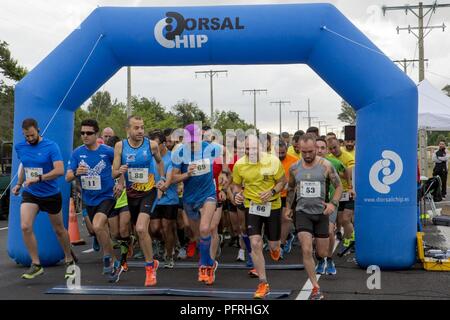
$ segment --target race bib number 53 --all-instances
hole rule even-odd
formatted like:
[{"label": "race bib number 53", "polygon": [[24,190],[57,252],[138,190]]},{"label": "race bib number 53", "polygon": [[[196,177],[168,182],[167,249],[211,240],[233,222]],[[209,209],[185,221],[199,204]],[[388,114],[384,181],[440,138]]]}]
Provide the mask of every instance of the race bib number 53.
[{"label": "race bib number 53", "polygon": [[321,193],[321,187],[320,182],[316,181],[301,181],[300,186],[300,193],[301,197],[309,198],[313,198],[320,197]]}]

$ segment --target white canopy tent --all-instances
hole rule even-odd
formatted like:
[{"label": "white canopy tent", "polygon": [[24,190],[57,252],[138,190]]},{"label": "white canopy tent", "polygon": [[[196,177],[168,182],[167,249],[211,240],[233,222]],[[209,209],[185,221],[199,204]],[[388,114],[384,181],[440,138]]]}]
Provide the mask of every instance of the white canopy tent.
[{"label": "white canopy tent", "polygon": [[431,131],[450,131],[450,98],[440,90],[431,85],[430,81],[424,80],[418,84],[419,98],[418,125],[419,129],[425,129]]},{"label": "white canopy tent", "polygon": [[419,140],[419,151],[421,175],[423,176],[427,176],[428,158],[426,149],[427,145],[426,138],[426,131],[450,131],[450,98],[440,90],[431,85],[431,83],[425,79],[419,83],[418,88],[419,101],[418,116]]}]

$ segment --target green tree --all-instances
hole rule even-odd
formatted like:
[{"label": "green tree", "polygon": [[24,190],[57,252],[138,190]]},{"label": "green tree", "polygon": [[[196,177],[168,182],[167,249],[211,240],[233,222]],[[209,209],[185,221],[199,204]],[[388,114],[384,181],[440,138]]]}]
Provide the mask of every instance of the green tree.
[{"label": "green tree", "polygon": [[172,107],[174,113],[179,122],[179,124],[183,127],[195,121],[202,121],[203,125],[210,125],[210,121],[204,112],[200,109],[196,103],[187,101],[188,100],[183,100],[178,102],[175,106]]},{"label": "green tree", "polygon": [[450,97],[450,85],[446,85],[442,90],[443,91],[447,94],[446,95]]},{"label": "green tree", "polygon": [[107,91],[99,91],[94,94],[91,98],[91,100],[87,108],[91,116],[95,115],[94,119],[98,119],[97,120],[101,117],[107,117],[111,114],[112,110],[112,106],[113,104],[111,100],[111,96],[109,92]]},{"label": "green tree", "polygon": [[226,112],[224,111],[215,111],[214,119],[217,119],[214,128],[220,130],[224,136],[227,129],[241,129],[244,131],[255,127],[252,125],[247,123],[242,119],[240,117],[238,113],[231,111]]},{"label": "green tree", "polygon": [[[14,87],[15,83],[21,80],[27,73],[27,69],[19,65],[18,61],[12,58],[10,50],[8,48],[8,43],[0,40],[0,73],[4,79],[0,79],[0,111],[1,115],[0,120],[0,140],[7,141],[12,140],[13,136],[14,110]],[[5,81],[6,79],[13,84],[9,84]]]},{"label": "green tree", "polygon": [[341,113],[339,113],[337,118],[341,121],[346,123],[353,124],[351,125],[356,124],[356,113],[355,111],[346,101],[342,100],[341,105]]}]

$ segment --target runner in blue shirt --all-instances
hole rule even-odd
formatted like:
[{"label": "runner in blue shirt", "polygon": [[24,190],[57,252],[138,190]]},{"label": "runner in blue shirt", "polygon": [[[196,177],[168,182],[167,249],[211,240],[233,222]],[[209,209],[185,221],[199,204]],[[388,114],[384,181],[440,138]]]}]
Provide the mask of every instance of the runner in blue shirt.
[{"label": "runner in blue shirt", "polygon": [[21,225],[24,242],[31,258],[31,265],[29,270],[21,276],[25,279],[32,279],[39,275],[43,274],[44,270],[40,263],[36,239],[33,230],[34,221],[39,211],[43,211],[48,213],[50,221],[65,255],[66,270],[65,280],[74,275],[69,269],[74,262],[70,246],[70,242],[68,233],[63,224],[63,220],[61,211],[62,205],[62,197],[56,179],[64,175],[64,166],[62,156],[58,145],[54,142],[39,135],[39,129],[36,119],[25,119],[22,123],[22,131],[26,141],[16,144],[15,149],[18,158],[21,162],[19,169],[17,185],[11,190],[14,195],[18,196],[23,185],[22,200],[20,211]]},{"label": "runner in blue shirt", "polygon": [[[155,202],[157,195],[157,190],[164,182],[155,180],[155,171],[158,170],[160,176],[164,176],[164,168],[157,143],[151,141],[144,136],[144,122],[142,118],[138,116],[129,116],[127,123],[127,132],[128,138],[120,142],[116,143],[114,153],[113,174],[124,174],[127,188],[128,205],[132,220],[136,225],[136,231],[138,235],[140,245],[145,257],[145,267],[146,273],[145,286],[153,286],[157,284],[156,273],[159,265],[159,261],[153,258],[152,241],[149,230],[151,216],[150,215],[154,208]],[[153,158],[155,159],[157,168],[154,165]]]},{"label": "runner in blue shirt", "polygon": [[189,218],[189,222],[193,232],[199,232],[200,238],[200,255],[198,281],[203,282],[210,285],[214,283],[218,262],[212,259],[210,254],[212,221],[216,207],[216,190],[213,175],[213,160],[216,156],[214,152],[207,142],[201,142],[201,130],[196,124],[189,124],[184,131],[183,145],[172,152],[173,174],[174,182],[183,181],[184,185],[183,202],[184,209]]},{"label": "runner in blue shirt", "polygon": [[159,194],[156,207],[151,216],[152,220],[152,233],[160,231],[163,236],[165,247],[165,268],[173,268],[174,264],[175,232],[179,201],[177,189],[177,184],[172,183],[172,168],[171,153],[165,145],[166,139],[165,135],[161,132],[155,132],[150,135],[150,139],[158,144],[161,156],[164,163],[164,177],[160,177],[158,172],[155,179],[164,181],[164,185],[162,185]]},{"label": "runner in blue shirt", "polygon": [[110,282],[117,282],[123,269],[114,254],[108,226],[108,218],[112,211],[115,205],[114,191],[115,185],[112,173],[112,166],[114,158],[114,151],[111,147],[97,143],[99,128],[97,121],[92,119],[86,119],[81,122],[81,128],[80,133],[83,143],[83,145],[74,150],[68,164],[68,168],[66,176],[66,181],[71,182],[77,178],[81,186],[82,194],[82,199],[86,206],[87,213],[92,223],[95,234],[103,250],[103,274],[110,275]]}]

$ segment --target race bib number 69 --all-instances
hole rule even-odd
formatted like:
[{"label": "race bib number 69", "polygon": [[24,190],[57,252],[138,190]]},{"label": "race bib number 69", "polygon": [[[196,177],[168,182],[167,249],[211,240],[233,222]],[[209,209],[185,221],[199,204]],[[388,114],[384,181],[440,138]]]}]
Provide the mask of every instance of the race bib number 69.
[{"label": "race bib number 69", "polygon": [[39,175],[43,175],[43,169],[41,168],[32,168],[26,167],[28,168],[24,168],[25,172],[26,181],[34,178],[38,178]]},{"label": "race bib number 69", "polygon": [[192,162],[196,165],[196,167],[194,171],[193,170],[192,176],[198,176],[206,174],[210,172],[211,166],[210,159],[203,159]]}]

